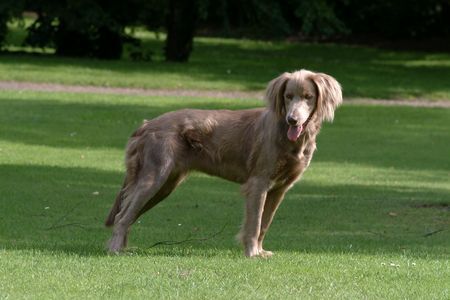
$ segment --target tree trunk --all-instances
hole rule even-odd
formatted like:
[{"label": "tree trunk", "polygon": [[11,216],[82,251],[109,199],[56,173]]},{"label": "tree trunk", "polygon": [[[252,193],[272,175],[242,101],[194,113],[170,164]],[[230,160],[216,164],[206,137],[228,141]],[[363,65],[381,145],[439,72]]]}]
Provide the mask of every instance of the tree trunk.
[{"label": "tree trunk", "polygon": [[165,48],[165,56],[167,61],[184,62],[188,61],[191,52],[193,48],[193,41],[198,15],[198,0],[169,0],[169,11],[167,21],[167,36]]}]

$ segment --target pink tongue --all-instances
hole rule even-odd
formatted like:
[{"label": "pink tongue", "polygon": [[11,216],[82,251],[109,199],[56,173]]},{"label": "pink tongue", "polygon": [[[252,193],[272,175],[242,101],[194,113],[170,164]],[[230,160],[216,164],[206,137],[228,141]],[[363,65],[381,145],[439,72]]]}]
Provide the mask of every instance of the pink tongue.
[{"label": "pink tongue", "polygon": [[289,140],[292,141],[296,141],[299,137],[302,131],[302,126],[289,126],[289,128],[287,134]]}]

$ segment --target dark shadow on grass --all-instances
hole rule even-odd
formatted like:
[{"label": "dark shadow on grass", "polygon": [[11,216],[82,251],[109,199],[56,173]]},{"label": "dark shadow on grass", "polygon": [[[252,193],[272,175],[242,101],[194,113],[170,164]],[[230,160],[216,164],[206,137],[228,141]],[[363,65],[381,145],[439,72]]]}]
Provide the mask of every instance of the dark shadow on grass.
[{"label": "dark shadow on grass", "polygon": [[[267,247],[276,251],[308,253],[355,253],[366,254],[389,253],[408,253],[415,256],[440,257],[448,255],[449,224],[450,218],[448,211],[417,208],[424,204],[449,201],[449,190],[401,187],[346,185],[318,185],[305,181],[299,183],[288,195],[277,215],[267,238]],[[53,253],[72,254],[87,256],[107,256],[104,246],[111,232],[103,227],[103,220],[108,211],[121,180],[121,174],[91,169],[54,167],[30,165],[1,165],[0,170],[0,179],[3,185],[0,212],[2,223],[0,230],[1,247],[7,249],[41,250]],[[164,202],[146,214],[133,226],[130,238],[132,247],[138,247],[126,253],[130,255],[191,256],[215,256],[224,252],[234,256],[241,250],[233,241],[241,220],[243,205],[237,185],[209,177],[193,176]],[[169,240],[180,241],[187,237],[196,238],[209,237],[225,226],[224,230],[215,237],[205,241],[150,248],[156,242]],[[424,237],[429,231],[443,228],[444,231],[429,237]]]},{"label": "dark shadow on grass", "polygon": [[244,108],[249,108],[248,104],[236,102],[236,105],[226,106],[218,101],[201,101],[191,102],[182,98],[175,104],[162,106],[157,104],[158,99],[149,100],[147,105],[126,104],[74,103],[64,103],[43,98],[41,99],[22,100],[16,99],[10,99],[0,100],[0,118],[2,122],[0,126],[0,139],[34,145],[42,145],[54,147],[67,147],[74,148],[83,147],[98,148],[111,147],[123,149],[129,136],[141,123],[145,119],[150,119],[169,111],[185,108],[231,109]]},{"label": "dark shadow on grass", "polygon": [[[268,81],[283,72],[305,68],[332,74],[343,84],[346,96],[389,98],[402,97],[406,95],[427,98],[430,93],[438,91],[449,94],[447,80],[450,76],[450,67],[446,63],[450,58],[444,54],[440,55],[436,54],[397,52],[361,47],[328,44],[268,43],[243,42],[217,43],[197,40],[190,63],[179,65],[160,61],[148,62],[134,62],[126,60],[110,62],[88,59],[57,58],[52,56],[44,57],[6,54],[2,56],[2,64],[14,68],[18,63],[26,64],[35,68],[44,68],[49,66],[62,67],[77,67],[89,69],[109,71],[127,76],[134,73],[156,75],[177,74],[188,75],[195,80],[203,80],[233,83],[250,90],[262,90]],[[148,41],[143,44],[152,50],[162,48],[162,41]],[[107,78],[99,78],[98,82],[108,83]]]},{"label": "dark shadow on grass", "polygon": [[[450,110],[401,107],[345,106],[337,110],[334,123],[325,125],[318,139],[318,150],[312,162],[328,162],[361,164],[409,170],[433,170],[448,171],[450,160],[448,152]],[[208,100],[198,101],[181,98],[163,106],[159,102],[161,98],[148,98],[148,105],[126,104],[77,103],[73,102],[65,103],[43,98],[30,100],[8,99],[0,100],[0,140],[4,140],[33,145],[42,145],[61,148],[110,148],[123,149],[129,136],[140,124],[143,119],[150,119],[165,112],[183,108],[232,109],[250,108],[249,103],[244,101],[226,102]]]},{"label": "dark shadow on grass", "polygon": [[319,162],[324,161],[331,162],[370,165],[393,169],[449,171],[450,159],[448,152],[448,144],[450,140],[450,109],[429,109],[409,107],[384,107],[380,106],[364,107],[344,107],[336,112],[333,124],[325,124],[317,140],[318,149],[312,162]]}]

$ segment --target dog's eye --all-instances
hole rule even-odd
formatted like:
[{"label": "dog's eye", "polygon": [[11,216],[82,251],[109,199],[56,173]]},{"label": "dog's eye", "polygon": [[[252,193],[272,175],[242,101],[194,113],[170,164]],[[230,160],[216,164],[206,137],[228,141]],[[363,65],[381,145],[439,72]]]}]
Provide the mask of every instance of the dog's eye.
[{"label": "dog's eye", "polygon": [[287,94],[285,95],[286,99],[291,100],[293,99],[293,95],[291,94]]},{"label": "dog's eye", "polygon": [[311,94],[305,94],[304,98],[308,100],[309,100],[313,98],[313,95]]}]

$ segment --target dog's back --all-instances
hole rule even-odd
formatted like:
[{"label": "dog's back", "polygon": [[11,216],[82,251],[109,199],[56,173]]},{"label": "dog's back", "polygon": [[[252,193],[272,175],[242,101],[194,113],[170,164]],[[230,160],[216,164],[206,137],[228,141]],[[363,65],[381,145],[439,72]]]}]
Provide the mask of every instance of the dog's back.
[{"label": "dog's back", "polygon": [[[248,177],[249,169],[248,156],[254,152],[252,147],[255,136],[255,123],[261,116],[263,109],[254,109],[234,111],[228,110],[212,110],[185,109],[166,113],[156,118],[144,121],[142,125],[132,134],[127,144],[125,157],[126,175],[121,189],[117,195],[113,206],[105,222],[108,227],[114,225],[114,218],[120,210],[121,203],[128,190],[134,186],[145,159],[151,159],[151,151],[158,151],[161,147],[160,143],[170,143],[177,169],[184,171],[197,170],[235,182],[244,183]],[[156,143],[146,145],[150,136],[157,136]]]}]

